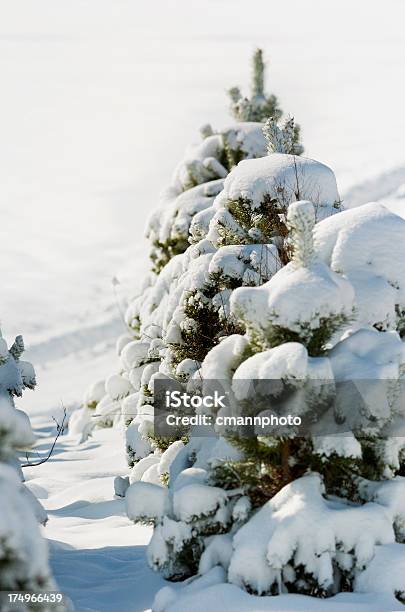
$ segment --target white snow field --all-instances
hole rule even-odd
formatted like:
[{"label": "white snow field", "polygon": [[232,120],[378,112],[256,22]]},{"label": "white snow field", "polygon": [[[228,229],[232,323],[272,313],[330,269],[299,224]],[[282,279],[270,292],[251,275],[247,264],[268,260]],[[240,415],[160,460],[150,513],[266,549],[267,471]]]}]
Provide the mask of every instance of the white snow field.
[{"label": "white snow field", "polygon": [[[53,416],[60,418],[63,405],[69,408],[79,405],[87,385],[114,370],[116,337],[122,330],[119,302],[137,286],[148,263],[143,234],[145,222],[188,143],[198,139],[198,127],[206,122],[218,127],[229,122],[225,90],[236,83],[247,88],[251,50],[262,45],[269,62],[268,89],[277,94],[284,111],[294,114],[301,127],[307,156],[322,160],[334,170],[347,207],[378,199],[405,217],[404,90],[405,55],[404,0],[314,0],[281,2],[273,0],[179,0],[175,2],[135,0],[0,0],[0,72],[2,88],[0,106],[0,256],[2,276],[0,299],[1,328],[8,339],[23,332],[28,348],[27,356],[36,366],[38,387],[35,393],[27,392],[20,404],[29,414],[39,436],[38,453],[43,456],[53,440]],[[50,542],[52,568],[60,588],[70,596],[78,612],[140,612],[151,608],[156,592],[166,583],[147,567],[144,552],[152,531],[132,524],[125,515],[124,502],[113,498],[113,478],[127,473],[120,431],[99,429],[85,444],[62,435],[49,462],[24,470],[29,486],[46,508],[50,519],[43,531]],[[192,610],[251,612],[259,611],[386,612],[405,608],[386,595],[342,594],[326,602],[292,594],[269,598],[254,598],[232,586],[215,584],[215,578]],[[162,606],[171,612],[190,612],[186,590],[178,600],[175,585],[161,594],[154,605],[155,612]],[[120,281],[114,290],[111,280],[116,275]]]},{"label": "white snow field", "polygon": [[[28,345],[117,315],[110,281],[112,276],[136,279],[146,263],[143,236],[145,221],[187,145],[198,138],[198,128],[209,120],[215,127],[229,123],[226,89],[235,84],[248,85],[251,53],[254,46],[262,46],[269,61],[268,88],[277,94],[285,111],[294,114],[300,124],[307,155],[323,161],[336,172],[341,193],[358,183],[403,166],[403,144],[405,92],[402,82],[405,48],[402,24],[405,14],[403,0],[372,1],[368,0],[317,0],[278,2],[271,0],[206,0],[177,0],[174,4],[161,0],[71,0],[57,3],[52,0],[0,0],[0,68],[2,84],[0,123],[1,244],[0,248],[3,273],[1,313],[2,326],[10,335],[23,329]],[[385,178],[390,186],[404,181],[404,169]],[[357,200],[366,194],[356,191]]]}]

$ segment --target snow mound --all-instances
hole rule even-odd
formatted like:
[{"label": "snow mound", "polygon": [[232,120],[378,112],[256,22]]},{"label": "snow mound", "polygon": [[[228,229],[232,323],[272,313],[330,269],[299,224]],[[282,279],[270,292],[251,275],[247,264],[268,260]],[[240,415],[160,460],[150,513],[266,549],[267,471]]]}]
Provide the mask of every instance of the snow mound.
[{"label": "snow mound", "polygon": [[160,454],[150,454],[136,462],[134,466],[131,471],[129,478],[131,484],[142,479],[147,470],[154,465],[159,463],[160,459]]},{"label": "snow mound", "polygon": [[[394,440],[399,440],[398,435],[401,430],[396,428],[404,426],[403,393],[403,383],[401,379],[405,361],[405,346],[396,332],[379,332],[373,329],[361,329],[342,340],[328,353],[335,379],[340,382],[337,398],[336,412],[347,431],[362,432],[369,435],[390,436],[389,430],[383,429],[389,427]],[[399,446],[396,451],[398,461]],[[388,459],[387,463],[394,464]],[[381,451],[383,446],[381,441]]]},{"label": "snow mound", "polygon": [[199,574],[202,575],[206,574],[217,566],[221,566],[227,572],[233,551],[232,542],[232,536],[229,534],[219,534],[208,539],[208,543],[200,559],[199,566]]},{"label": "snow mound", "polygon": [[198,517],[205,516],[211,516],[215,514],[218,509],[225,506],[228,499],[226,491],[220,488],[208,486],[201,484],[192,484],[175,491],[173,498],[173,507],[174,513],[177,519],[186,522],[191,522]]},{"label": "snow mound", "polygon": [[265,333],[270,326],[278,326],[287,328],[300,334],[307,325],[312,329],[319,328],[322,320],[341,315],[349,318],[353,315],[354,301],[354,291],[350,283],[344,278],[335,273],[322,262],[315,262],[310,266],[297,268],[292,261],[281,269],[266,283],[259,287],[242,287],[235,290],[231,297],[231,311],[234,315],[243,319],[248,325]]},{"label": "snow mound", "polygon": [[105,380],[100,380],[90,385],[85,394],[83,401],[84,407],[92,409],[96,407],[106,393],[105,384]]},{"label": "snow mound", "polygon": [[221,579],[221,567],[216,567],[211,573],[187,582],[186,586],[176,591],[170,587],[165,587],[157,593],[153,605],[153,612],[204,612],[222,612],[226,611],[239,612],[389,612],[405,610],[404,606],[393,596],[379,593],[342,593],[326,599],[319,599],[303,595],[289,594],[267,597],[250,595],[234,585],[226,584]]},{"label": "snow mound", "polygon": [[355,592],[380,593],[390,594],[405,602],[405,544],[392,543],[381,546],[376,546],[374,557],[366,569],[357,576],[354,587]]},{"label": "snow mound", "polygon": [[[288,381],[292,385],[313,378],[332,381],[333,375],[328,358],[314,358],[309,356],[307,350],[302,344],[289,342],[254,355],[245,360],[235,371],[232,382],[232,389],[237,399],[241,400],[249,397],[249,387],[246,383],[247,380],[254,381],[259,380],[272,381],[272,395],[278,395],[282,388],[283,381]],[[266,384],[266,391],[270,393],[270,386]],[[269,407],[271,401],[269,396]]]},{"label": "snow mound", "polygon": [[328,354],[335,377],[340,381],[349,380],[362,380],[384,379],[395,380],[399,379],[401,366],[405,361],[405,346],[396,331],[382,333],[372,329],[360,329],[340,341]]},{"label": "snow mound", "polygon": [[373,482],[371,481],[363,481],[360,485],[360,493],[363,499],[376,502],[386,507],[390,512],[398,538],[401,542],[405,542],[405,478],[398,476],[389,480]]},{"label": "snow mound", "polygon": [[152,483],[139,481],[130,485],[126,491],[125,498],[126,511],[129,519],[138,522],[155,522],[163,518],[168,508],[168,492],[166,488]]},{"label": "snow mound", "polygon": [[251,592],[266,594],[275,585],[280,593],[283,583],[294,582],[296,568],[303,566],[307,575],[312,575],[320,586],[327,590],[333,587],[335,568],[354,574],[367,566],[373,558],[376,544],[394,543],[395,538],[389,514],[382,506],[370,503],[358,507],[326,500],[323,496],[323,486],[319,475],[313,474],[299,479],[285,487],[259,510],[234,536],[234,550],[229,569],[229,581]]},{"label": "snow mound", "polygon": [[369,203],[325,219],[316,225],[314,233],[316,251],[319,257],[335,271],[345,275],[355,288],[359,325],[377,325],[383,329],[394,329],[398,318],[405,309],[405,266],[396,264],[405,261],[405,221],[379,203]]},{"label": "snow mound", "polygon": [[162,453],[159,464],[159,474],[162,475],[170,473],[170,468],[175,459],[178,454],[184,447],[184,443],[180,440],[174,442]]},{"label": "snow mound", "polygon": [[244,352],[248,346],[248,342],[245,336],[234,334],[224,339],[208,353],[203,363],[201,372],[203,379],[212,380],[230,380],[234,371],[242,361]]},{"label": "snow mound", "polygon": [[249,200],[253,208],[258,208],[266,196],[279,200],[281,191],[284,200],[291,202],[301,199],[313,201],[319,208],[319,219],[323,218],[324,214],[321,208],[328,210],[340,201],[334,172],[327,166],[314,160],[299,156],[276,153],[254,160],[242,160],[225,179],[224,188],[214,205],[217,209],[225,200],[235,201],[240,198]]}]

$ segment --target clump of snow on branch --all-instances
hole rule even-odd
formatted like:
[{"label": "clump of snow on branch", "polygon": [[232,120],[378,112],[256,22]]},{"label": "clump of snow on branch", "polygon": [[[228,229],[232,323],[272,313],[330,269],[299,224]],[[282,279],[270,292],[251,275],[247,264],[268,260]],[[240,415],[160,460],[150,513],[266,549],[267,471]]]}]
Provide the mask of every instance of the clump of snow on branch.
[{"label": "clump of snow on branch", "polygon": [[288,485],[274,497],[238,531],[234,538],[234,549],[229,568],[229,581],[258,594],[269,593],[273,585],[280,594],[284,583],[293,583],[296,579],[297,568],[304,567],[304,575],[301,579],[304,587],[305,580],[315,580],[320,587],[327,591],[333,587],[337,576],[340,572],[357,574],[372,560],[376,544],[392,543],[395,538],[391,522],[383,507],[372,503],[357,507],[326,500],[323,496],[322,482],[317,474],[302,478]]},{"label": "clump of snow on branch", "polygon": [[396,329],[403,333],[405,305],[405,271],[403,266],[397,264],[405,260],[405,221],[397,215],[391,212],[381,204],[371,203],[341,213],[333,218],[325,219],[315,227],[315,247],[319,257],[335,271],[345,275],[355,288],[359,325],[374,325],[379,329],[385,330]]},{"label": "clump of snow on branch", "polygon": [[319,328],[323,321],[338,319],[342,322],[351,318],[354,306],[354,292],[350,283],[314,257],[312,232],[314,224],[314,209],[310,202],[298,202],[289,206],[288,221],[292,230],[292,242],[295,248],[292,261],[279,271],[266,283],[259,287],[239,288],[233,294],[231,300],[231,312],[242,319],[251,333],[259,334],[265,346],[267,332],[273,327],[284,328],[295,332],[309,343],[315,330]]}]

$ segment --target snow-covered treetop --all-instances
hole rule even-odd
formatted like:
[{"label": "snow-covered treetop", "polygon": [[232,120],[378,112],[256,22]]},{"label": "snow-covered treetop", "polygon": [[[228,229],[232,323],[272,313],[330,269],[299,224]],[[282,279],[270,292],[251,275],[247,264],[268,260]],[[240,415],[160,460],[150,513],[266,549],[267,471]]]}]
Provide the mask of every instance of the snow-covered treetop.
[{"label": "snow-covered treetop", "polygon": [[28,388],[33,389],[36,384],[35,373],[33,367],[29,362],[21,361],[20,358],[24,350],[24,345],[22,336],[17,336],[12,346],[8,350],[6,341],[1,336],[0,330],[0,392],[8,393],[11,396],[21,396],[24,388]]},{"label": "snow-covered treetop", "polygon": [[276,96],[272,95],[266,95],[264,90],[265,80],[265,64],[263,58],[263,53],[261,49],[256,49],[252,59],[252,72],[251,97],[243,97],[239,87],[232,87],[228,92],[231,102],[230,109],[233,116],[239,121],[262,121],[269,116],[273,116],[277,119],[281,117],[282,112],[279,108]]},{"label": "snow-covered treetop", "polygon": [[0,331],[0,459],[5,460],[9,459],[17,449],[27,448],[32,445],[35,439],[27,415],[14,407],[14,396],[21,396],[24,388],[34,389],[36,383],[34,370],[31,364],[20,360],[24,347],[22,336],[18,336],[9,350],[7,344]]},{"label": "snow-covered treetop", "polygon": [[252,83],[251,90],[253,96],[264,96],[264,76],[265,66],[263,58],[263,53],[261,49],[257,48],[254,53],[252,62],[253,66],[252,75]]}]

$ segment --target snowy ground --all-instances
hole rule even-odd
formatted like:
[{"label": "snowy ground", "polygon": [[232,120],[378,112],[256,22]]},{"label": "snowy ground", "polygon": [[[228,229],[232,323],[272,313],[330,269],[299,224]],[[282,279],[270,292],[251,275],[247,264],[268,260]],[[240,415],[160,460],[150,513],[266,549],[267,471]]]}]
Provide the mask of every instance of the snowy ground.
[{"label": "snowy ground", "polygon": [[[120,299],[138,282],[146,261],[142,229],[185,146],[196,137],[199,125],[209,121],[215,126],[228,122],[225,88],[237,83],[247,87],[250,51],[259,44],[271,59],[269,84],[286,111],[293,113],[301,124],[307,153],[333,167],[347,204],[390,198],[390,206],[401,215],[405,199],[391,198],[405,183],[404,135],[405,127],[403,74],[405,70],[404,1],[292,0],[286,3],[269,0],[179,0],[174,4],[159,0],[73,0],[63,3],[52,0],[0,0],[0,69],[2,88],[0,123],[0,196],[1,326],[7,338],[23,331],[38,375],[38,391],[27,394],[20,405],[30,413],[41,437],[39,453],[48,447],[51,416],[60,414],[60,405],[77,406],[87,385],[115,368],[114,343],[123,326],[110,278],[116,274],[122,283],[116,288]],[[142,553],[150,531],[129,525],[120,502],[112,499],[112,477],[126,470],[117,432],[103,431],[81,447],[63,437],[51,462],[26,470],[30,485],[48,509],[50,520],[45,532],[52,542],[52,563],[60,584],[81,611],[140,611],[150,606],[161,579],[147,570]],[[214,591],[208,609],[229,609],[233,594]],[[264,609],[289,610],[301,608],[290,600]],[[352,602],[346,610],[369,610]],[[263,610],[263,603],[254,603],[255,609]]]},{"label": "snowy ground", "polygon": [[[91,440],[78,447],[77,440],[61,438],[50,461],[39,467],[26,468],[25,473],[29,487],[41,501],[47,510],[49,519],[44,532],[49,540],[53,572],[60,588],[73,602],[78,612],[111,612],[115,610],[139,612],[150,607],[152,594],[164,584],[161,578],[146,567],[144,556],[145,547],[150,537],[150,529],[146,527],[134,527],[125,514],[123,500],[113,500],[113,479],[118,474],[124,475],[126,470],[120,433],[115,430],[102,430],[97,432]],[[37,430],[41,438],[37,448],[39,453],[44,453],[51,443],[53,434],[47,419],[36,419]]]},{"label": "snowy ground", "polygon": [[342,192],[357,183],[404,164],[402,135],[405,127],[403,74],[405,69],[404,4],[402,0],[373,1],[367,0],[291,0],[287,3],[270,0],[206,0],[178,0],[175,4],[159,0],[71,0],[57,3],[52,0],[0,0],[0,69],[2,84],[0,123],[0,191],[2,284],[1,289],[1,322],[10,335],[23,329],[29,345],[117,315],[110,280],[113,275],[133,279],[144,264],[143,231],[145,220],[187,144],[197,136],[198,127],[209,120],[215,126],[229,122],[225,89],[234,84],[248,85],[250,54],[255,45],[262,45],[270,59],[269,88],[278,94],[283,108],[294,114],[302,126],[307,153],[333,166]]}]

